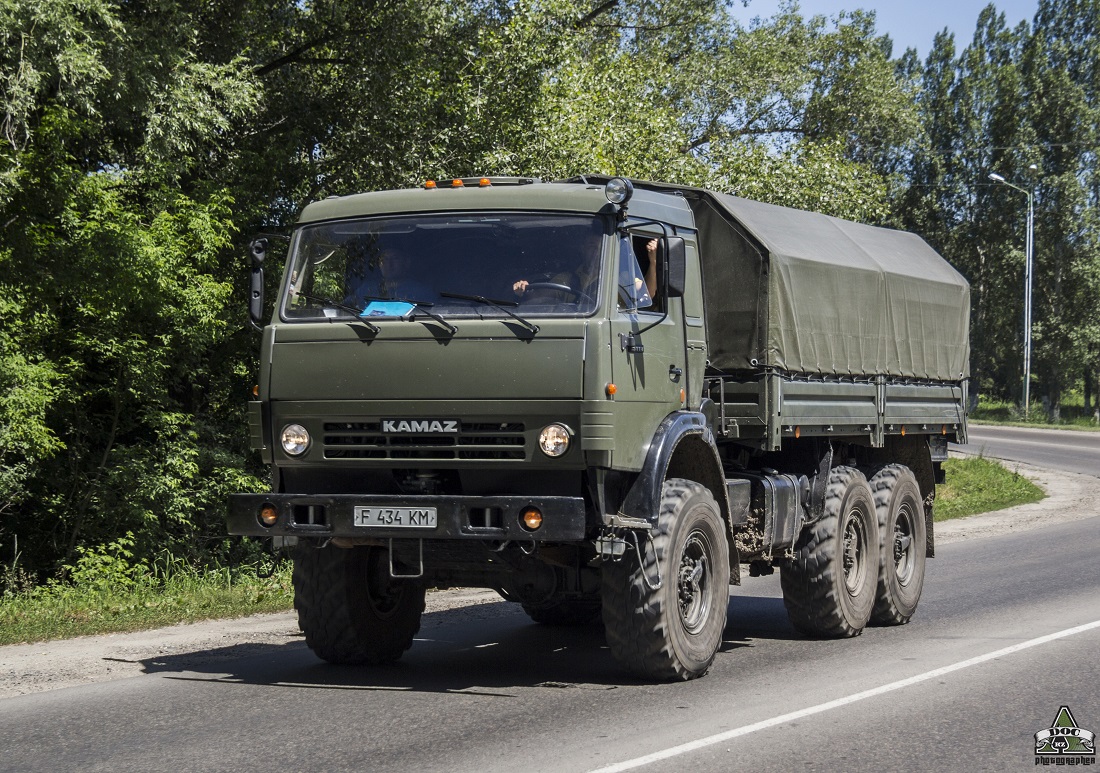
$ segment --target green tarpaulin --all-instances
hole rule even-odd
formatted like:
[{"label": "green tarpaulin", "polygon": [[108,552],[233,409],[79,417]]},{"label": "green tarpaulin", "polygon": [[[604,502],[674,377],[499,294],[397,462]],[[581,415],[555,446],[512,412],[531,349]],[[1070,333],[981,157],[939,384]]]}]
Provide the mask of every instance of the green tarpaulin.
[{"label": "green tarpaulin", "polygon": [[697,189],[680,189],[692,206],[700,232],[710,362],[721,370],[757,369],[768,366],[792,373],[856,376],[884,375],[955,382],[968,375],[969,286],[966,280],[921,238],[908,232],[870,226],[815,213],[776,206]]}]

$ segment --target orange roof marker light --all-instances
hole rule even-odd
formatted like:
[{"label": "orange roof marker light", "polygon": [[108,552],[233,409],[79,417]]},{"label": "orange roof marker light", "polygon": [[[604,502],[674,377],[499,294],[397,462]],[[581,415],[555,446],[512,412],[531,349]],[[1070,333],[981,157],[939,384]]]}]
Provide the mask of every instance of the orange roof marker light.
[{"label": "orange roof marker light", "polygon": [[452,188],[459,188],[464,187],[464,180],[456,178],[452,180]]},{"label": "orange roof marker light", "polygon": [[479,180],[479,187],[490,187],[492,184],[489,178],[483,177]]},{"label": "orange roof marker light", "polygon": [[424,184],[424,188],[429,190],[438,188],[436,181],[428,179]]}]

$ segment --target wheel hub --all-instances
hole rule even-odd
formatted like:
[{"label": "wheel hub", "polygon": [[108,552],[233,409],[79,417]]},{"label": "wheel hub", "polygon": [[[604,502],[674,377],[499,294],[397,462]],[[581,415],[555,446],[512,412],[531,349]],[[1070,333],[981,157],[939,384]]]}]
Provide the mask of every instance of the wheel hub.
[{"label": "wheel hub", "polygon": [[677,588],[680,616],[685,629],[690,633],[696,633],[702,628],[708,616],[710,605],[709,587],[711,580],[708,557],[709,553],[704,536],[694,532],[686,543],[680,559]]},{"label": "wheel hub", "polygon": [[899,509],[898,515],[894,523],[894,534],[893,555],[896,573],[899,583],[904,586],[911,580],[914,571],[915,561],[913,540],[914,528],[914,515],[907,505]]},{"label": "wheel hub", "polygon": [[853,595],[857,594],[863,585],[866,565],[867,537],[859,511],[849,513],[845,525],[843,548],[843,565],[845,584],[848,591]]}]

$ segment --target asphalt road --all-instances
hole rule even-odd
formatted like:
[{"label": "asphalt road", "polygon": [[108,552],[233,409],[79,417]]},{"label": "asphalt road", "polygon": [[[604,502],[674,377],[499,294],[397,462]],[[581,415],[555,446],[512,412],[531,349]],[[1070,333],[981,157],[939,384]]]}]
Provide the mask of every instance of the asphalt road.
[{"label": "asphalt road", "polygon": [[1075,472],[1100,477],[1100,432],[970,425],[968,429],[968,444],[951,447],[972,454],[979,454],[1000,459],[1025,462],[1036,466]]},{"label": "asphalt road", "polygon": [[[776,578],[748,579],[731,599],[724,645],[710,674],[696,682],[646,685],[624,675],[609,656],[599,628],[557,629],[530,624],[518,608],[503,602],[427,615],[420,639],[400,663],[377,670],[330,667],[319,662],[299,641],[246,657],[229,657],[202,670],[185,670],[171,658],[149,662],[145,676],[0,700],[0,771],[92,770],[513,771],[586,771],[623,764],[650,754],[671,754],[636,768],[644,771],[819,770],[1015,770],[1035,767],[1033,734],[1050,726],[1062,705],[1068,706],[1081,727],[1100,734],[1100,576],[1100,519],[1094,518],[1027,532],[947,544],[937,549],[918,614],[907,627],[869,629],[855,640],[813,641],[797,636],[786,620]],[[675,747],[694,742],[697,746],[677,754]]]}]

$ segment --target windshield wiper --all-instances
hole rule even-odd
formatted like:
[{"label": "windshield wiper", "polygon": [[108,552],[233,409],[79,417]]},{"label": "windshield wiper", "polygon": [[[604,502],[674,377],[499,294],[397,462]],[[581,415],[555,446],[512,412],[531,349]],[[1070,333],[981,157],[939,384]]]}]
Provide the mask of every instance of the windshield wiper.
[{"label": "windshield wiper", "polygon": [[405,298],[385,298],[377,296],[363,296],[364,300],[370,302],[376,301],[387,302],[400,302],[407,303],[413,306],[414,310],[423,313],[435,320],[448,329],[448,330],[453,337],[458,332],[458,328],[431,310],[434,303]]},{"label": "windshield wiper", "polygon": [[533,334],[537,334],[540,330],[539,326],[528,321],[511,310],[509,306],[514,307],[519,306],[518,302],[489,299],[483,296],[477,295],[469,295],[446,292],[440,292],[440,297],[472,301],[495,307],[503,311],[515,319]]},{"label": "windshield wiper", "polygon": [[381,329],[361,316],[363,309],[332,300],[324,297],[314,296],[300,292],[295,292],[296,296],[325,306],[350,312],[355,316],[355,320],[348,320],[340,318],[325,317],[329,322],[336,321],[348,322],[357,321],[363,324],[372,332],[377,334]]}]

